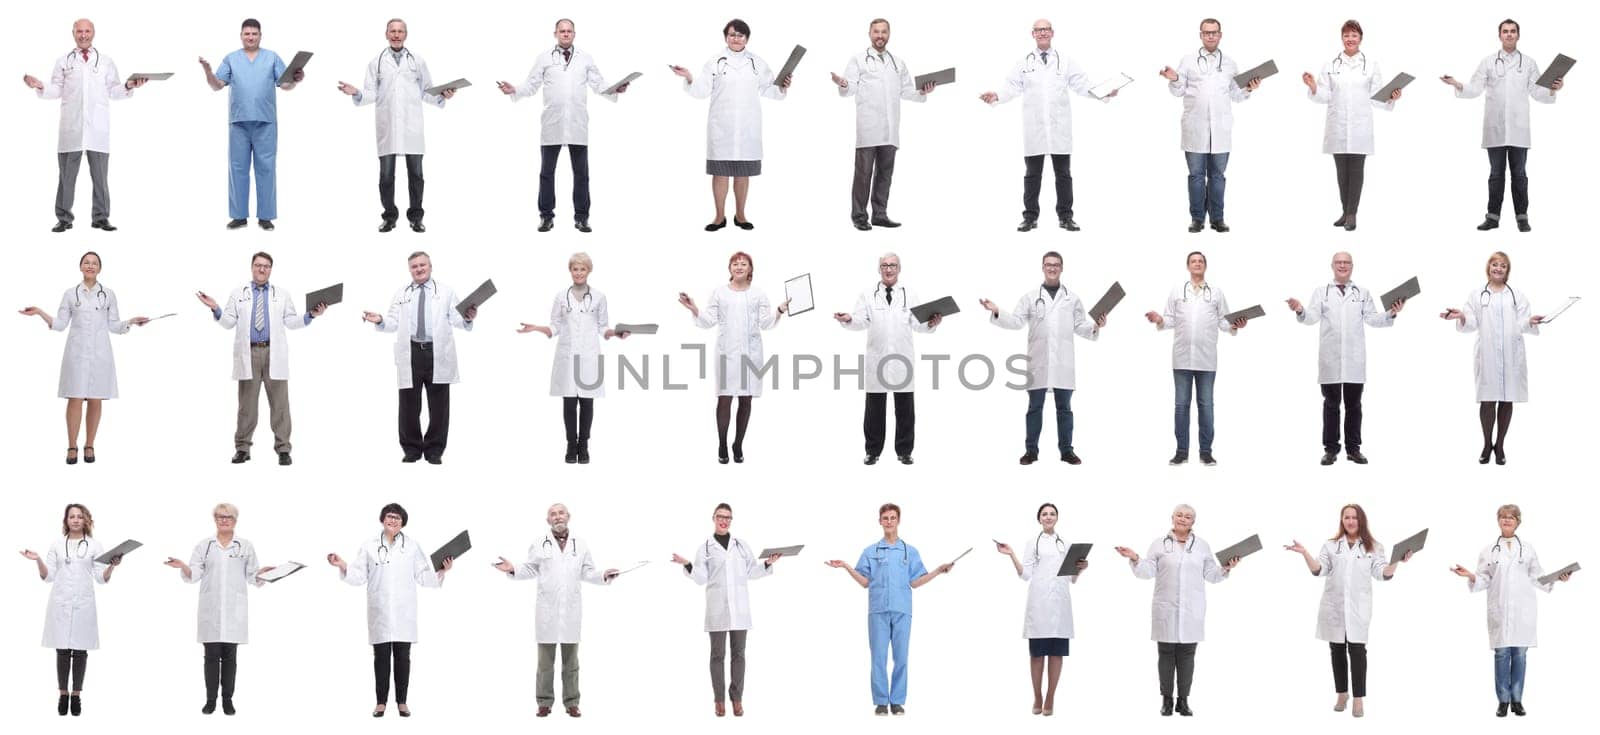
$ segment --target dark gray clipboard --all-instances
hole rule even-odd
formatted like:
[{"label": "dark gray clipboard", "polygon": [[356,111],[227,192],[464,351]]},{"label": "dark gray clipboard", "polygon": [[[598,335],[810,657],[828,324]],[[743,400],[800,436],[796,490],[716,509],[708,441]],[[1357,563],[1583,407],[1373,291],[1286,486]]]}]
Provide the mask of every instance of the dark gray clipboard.
[{"label": "dark gray clipboard", "polygon": [[1558,53],[1556,57],[1534,84],[1549,89],[1555,80],[1564,78],[1575,64],[1576,60],[1563,54]]},{"label": "dark gray clipboard", "polygon": [[1056,576],[1076,577],[1079,573],[1077,566],[1078,562],[1086,560],[1094,544],[1088,543],[1075,543],[1070,545]]},{"label": "dark gray clipboard", "polygon": [[434,570],[442,570],[445,559],[458,559],[472,547],[468,530],[463,530],[458,535],[441,547],[430,556],[430,562]]},{"label": "dark gray clipboard", "polygon": [[330,306],[343,302],[343,282],[308,293],[305,297],[305,312],[310,313],[317,304],[321,303]]},{"label": "dark gray clipboard", "polygon": [[912,313],[919,323],[927,323],[937,313],[941,318],[950,316],[961,311],[953,297],[945,296],[930,302],[912,307]]},{"label": "dark gray clipboard", "polygon": [[1402,299],[1408,300],[1421,293],[1419,278],[1414,276],[1395,288],[1383,294],[1379,305],[1381,309],[1389,309],[1398,301]]},{"label": "dark gray clipboard", "polygon": [[1425,528],[1420,532],[1399,542],[1394,548],[1390,557],[1391,564],[1403,560],[1407,552],[1414,553],[1423,550],[1429,529]]},{"label": "dark gray clipboard", "polygon": [[108,564],[116,557],[123,556],[142,546],[142,543],[132,539],[128,539],[102,554],[94,559],[95,563]]},{"label": "dark gray clipboard", "polygon": [[305,51],[299,51],[294,56],[291,61],[287,64],[283,73],[278,79],[276,83],[279,86],[292,82],[294,75],[305,67],[313,55],[313,52]]},{"label": "dark gray clipboard", "polygon": [[1233,558],[1243,558],[1258,551],[1263,548],[1258,534],[1254,534],[1240,542],[1225,548],[1216,554],[1216,559],[1219,565],[1225,566]]},{"label": "dark gray clipboard", "polygon": [[953,66],[949,68],[915,76],[914,81],[914,87],[919,90],[931,82],[939,86],[951,84],[956,81],[956,70]]},{"label": "dark gray clipboard", "polygon": [[1395,91],[1405,88],[1408,84],[1415,80],[1413,76],[1403,72],[1395,76],[1392,80],[1370,98],[1374,101],[1383,102],[1389,102],[1391,97]]},{"label": "dark gray clipboard", "polygon": [[1278,73],[1278,69],[1274,60],[1270,59],[1255,67],[1237,75],[1232,79],[1239,88],[1246,88],[1252,79],[1259,79],[1263,80]]},{"label": "dark gray clipboard", "polygon": [[1224,320],[1230,324],[1241,319],[1248,321],[1257,318],[1264,317],[1266,313],[1260,304],[1233,312],[1224,316]]},{"label": "dark gray clipboard", "polygon": [[1088,311],[1091,319],[1097,320],[1107,316],[1112,309],[1122,301],[1126,294],[1119,281],[1115,281],[1096,304]]},{"label": "dark gray clipboard", "polygon": [[773,85],[781,85],[783,78],[792,76],[800,61],[807,51],[805,47],[797,44],[792,51],[784,65],[773,79]]},{"label": "dark gray clipboard", "polygon": [[468,309],[476,306],[480,306],[498,292],[491,278],[487,280],[465,298],[460,300],[456,308],[460,315],[466,319]]}]

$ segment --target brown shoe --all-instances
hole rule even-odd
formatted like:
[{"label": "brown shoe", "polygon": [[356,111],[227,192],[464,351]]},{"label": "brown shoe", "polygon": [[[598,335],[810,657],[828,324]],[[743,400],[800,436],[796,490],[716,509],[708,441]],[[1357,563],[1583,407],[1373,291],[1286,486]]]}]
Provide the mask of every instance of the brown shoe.
[{"label": "brown shoe", "polygon": [[538,717],[548,717],[551,713],[551,707],[547,706],[540,706],[537,708],[536,715]]},{"label": "brown shoe", "polygon": [[736,717],[742,717],[744,714],[744,710],[740,701],[732,701],[732,707],[733,715]]},{"label": "brown shoe", "polygon": [[576,718],[581,717],[581,712],[577,706],[570,706],[566,708],[566,713],[571,717]]},{"label": "brown shoe", "polygon": [[718,717],[724,717],[726,713],[724,702],[720,701],[715,701],[715,715]]}]

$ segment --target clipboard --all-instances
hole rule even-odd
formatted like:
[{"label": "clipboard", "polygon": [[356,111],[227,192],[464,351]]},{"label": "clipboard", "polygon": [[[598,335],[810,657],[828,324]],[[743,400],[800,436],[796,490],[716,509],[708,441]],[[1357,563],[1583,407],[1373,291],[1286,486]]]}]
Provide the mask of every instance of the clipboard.
[{"label": "clipboard", "polygon": [[1246,88],[1252,79],[1259,79],[1263,80],[1278,73],[1278,69],[1274,60],[1270,59],[1255,67],[1237,75],[1233,79],[1235,85],[1241,88]]},{"label": "clipboard", "polygon": [[815,305],[810,272],[785,281],[784,285],[786,300],[790,302],[791,308],[787,311],[787,315],[793,317],[814,310]]},{"label": "clipboard", "polygon": [[464,78],[458,78],[456,80],[425,89],[424,93],[430,95],[438,95],[444,91],[449,90],[456,90],[472,86],[471,82]]},{"label": "clipboard", "polygon": [[642,72],[632,72],[621,80],[608,87],[604,90],[600,92],[601,95],[606,96],[616,95],[619,87],[629,84],[642,76]]},{"label": "clipboard", "polygon": [[1091,319],[1098,320],[1106,317],[1109,313],[1126,295],[1119,281],[1115,281],[1101,298],[1088,312]]},{"label": "clipboard", "polygon": [[1391,563],[1402,561],[1407,553],[1415,554],[1424,548],[1429,529],[1425,528],[1420,532],[1396,544],[1389,559]]},{"label": "clipboard", "polygon": [[141,79],[148,81],[163,81],[171,78],[175,74],[172,72],[161,72],[157,73],[138,73],[130,74],[128,80]]},{"label": "clipboard", "polygon": [[1569,297],[1566,302],[1553,313],[1545,318],[1540,325],[1550,323],[1557,317],[1564,313],[1572,306],[1581,300],[1581,297]]},{"label": "clipboard", "polygon": [[1089,543],[1075,543],[1070,545],[1056,576],[1076,577],[1079,572],[1076,565],[1081,561],[1085,561],[1093,545]]},{"label": "clipboard", "polygon": [[1538,582],[1542,585],[1548,585],[1558,580],[1560,576],[1570,574],[1580,570],[1581,566],[1577,563],[1573,563],[1555,572],[1539,577]]},{"label": "clipboard", "polygon": [[272,571],[265,574],[257,574],[258,578],[267,583],[274,583],[283,579],[305,568],[305,564],[291,561],[281,565],[276,566]]},{"label": "clipboard", "polygon": [[1563,78],[1575,64],[1576,60],[1563,54],[1558,54],[1545,71],[1535,82],[1536,85],[1549,89],[1555,80]]},{"label": "clipboard", "polygon": [[775,85],[781,85],[783,79],[792,76],[798,64],[807,51],[805,47],[797,44],[793,49],[786,62],[772,82]]},{"label": "clipboard", "polygon": [[1374,101],[1387,103],[1395,91],[1405,88],[1410,83],[1416,79],[1413,76],[1403,72],[1395,76],[1392,80],[1370,98]]},{"label": "clipboard", "polygon": [[1263,549],[1258,534],[1254,534],[1240,542],[1226,548],[1216,554],[1217,563],[1221,566],[1226,566],[1229,560],[1236,558],[1242,558]]},{"label": "clipboard", "polygon": [[1123,72],[1098,84],[1090,89],[1090,95],[1096,99],[1104,102],[1109,100],[1111,94],[1132,83],[1134,79]]},{"label": "clipboard", "polygon": [[95,558],[95,563],[108,564],[115,558],[121,556],[125,557],[129,553],[134,550],[141,547],[142,543],[132,539],[128,539],[110,550]]},{"label": "clipboard", "polygon": [[943,318],[961,312],[959,306],[952,296],[948,296],[920,305],[911,308],[912,313],[919,323],[927,323],[935,313]]},{"label": "clipboard", "polygon": [[343,282],[308,293],[305,298],[305,312],[309,314],[319,303],[331,306],[342,302],[343,288]]},{"label": "clipboard", "polygon": [[914,86],[919,91],[930,82],[940,86],[954,83],[956,80],[956,69],[953,67],[942,70],[915,76],[914,79]]},{"label": "clipboard", "polygon": [[1263,306],[1257,305],[1233,312],[1224,316],[1224,320],[1230,324],[1241,319],[1248,321],[1257,318],[1266,316]]},{"label": "clipboard", "polygon": [[277,87],[285,84],[293,82],[293,78],[296,73],[302,70],[313,56],[313,52],[305,51],[299,51],[294,56],[291,61],[285,68],[284,73],[280,76],[276,82]]},{"label": "clipboard", "polygon": [[498,292],[491,278],[487,280],[465,298],[459,301],[457,307],[458,313],[465,319],[469,309],[475,306],[480,306]]},{"label": "clipboard", "polygon": [[1420,285],[1418,278],[1414,276],[1395,288],[1383,294],[1379,305],[1380,309],[1389,309],[1398,301],[1402,299],[1408,300],[1421,293]]},{"label": "clipboard", "polygon": [[804,544],[791,546],[764,548],[757,557],[764,559],[775,554],[782,556],[797,556],[804,547]]},{"label": "clipboard", "polygon": [[630,324],[618,323],[613,326],[613,331],[617,333],[621,333],[625,332],[631,335],[652,335],[657,334],[659,328],[659,324]]},{"label": "clipboard", "polygon": [[468,530],[464,530],[455,537],[430,555],[430,562],[434,570],[442,570],[445,559],[458,559],[472,548]]}]

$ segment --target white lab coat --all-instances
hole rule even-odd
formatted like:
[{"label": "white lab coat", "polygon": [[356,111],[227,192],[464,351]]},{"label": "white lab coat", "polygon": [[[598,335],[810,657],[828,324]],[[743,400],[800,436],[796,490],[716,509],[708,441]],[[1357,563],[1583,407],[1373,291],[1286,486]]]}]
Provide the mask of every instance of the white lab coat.
[{"label": "white lab coat", "polygon": [[418,642],[418,613],[417,586],[436,588],[442,586],[442,581],[434,570],[426,546],[403,532],[397,535],[395,543],[386,543],[382,532],[377,536],[362,544],[343,579],[349,585],[366,587],[366,605],[370,644],[393,642]]},{"label": "white lab coat", "polygon": [[850,58],[847,62],[843,76],[848,86],[839,89],[839,97],[856,97],[856,147],[899,146],[900,101],[926,102],[926,97],[914,85],[914,76],[904,60],[887,51],[881,55],[870,48],[861,54]]},{"label": "white lab coat", "polygon": [[1538,327],[1531,324],[1531,306],[1526,294],[1508,286],[1500,292],[1489,292],[1486,287],[1469,295],[1461,310],[1465,317],[1464,323],[1457,326],[1457,332],[1476,332],[1474,371],[1477,402],[1524,402],[1528,400],[1528,373],[1523,333],[1539,335]]},{"label": "white lab coat", "polygon": [[1464,99],[1475,98],[1486,92],[1482,136],[1482,148],[1509,147],[1531,148],[1531,132],[1529,99],[1551,105],[1557,100],[1553,92],[1534,83],[1542,75],[1537,61],[1519,51],[1508,56],[1500,49],[1481,61],[1471,78],[1455,96]]},{"label": "white lab coat", "polygon": [[516,566],[510,577],[515,580],[536,580],[535,637],[538,644],[580,643],[582,616],[582,591],[579,583],[606,584],[602,571],[595,567],[588,544],[569,534],[564,550],[548,532],[541,541],[530,546],[528,560]]},{"label": "white lab coat", "polygon": [[570,287],[556,294],[551,307],[550,328],[557,341],[550,378],[550,395],[554,397],[604,398],[601,344],[609,323],[608,304],[604,294],[591,287],[586,295],[578,298]]},{"label": "white lab coat", "polygon": [[52,585],[48,599],[42,645],[51,649],[98,650],[98,628],[94,584],[105,582],[103,575],[110,565],[94,561],[103,553],[101,543],[91,537],[71,542],[64,536],[48,545],[42,560],[46,568],[44,581]]},{"label": "white lab coat", "polygon": [[425,61],[408,50],[401,50],[401,60],[397,63],[391,50],[387,47],[368,64],[364,84],[352,100],[357,107],[376,103],[375,115],[377,155],[424,155],[423,102],[442,108],[446,101],[442,96],[426,94],[426,90],[434,85]]},{"label": "white lab coat", "polygon": [[1071,107],[1069,91],[1091,98],[1091,82],[1078,64],[1052,48],[1048,53],[1046,64],[1040,62],[1039,51],[1035,48],[1011,70],[998,94],[998,103],[1004,103],[1019,96],[1023,98],[1022,122],[1024,156],[1072,153]]},{"label": "white lab coat", "polygon": [[1074,630],[1070,586],[1077,581],[1078,576],[1057,576],[1069,546],[1055,533],[1039,533],[1032,542],[1021,546],[1023,567],[1019,577],[1028,583],[1027,602],[1024,619],[1024,637],[1028,639],[1057,638],[1069,639],[1074,637]]},{"label": "white lab coat", "polygon": [[[526,80],[515,88],[512,101],[536,94],[543,89],[545,97],[541,115],[540,145],[588,145],[587,87],[598,94],[607,87],[591,55],[573,45],[571,63],[566,62],[558,45],[538,57]],[[600,95],[606,100],[616,102],[616,95]]]},{"label": "white lab coat", "polygon": [[742,291],[738,291],[725,284],[717,287],[707,299],[693,323],[702,328],[718,327],[717,345],[714,352],[717,380],[717,395],[760,397],[762,390],[762,379],[756,372],[765,363],[761,331],[775,327],[778,316],[764,292],[753,285]]},{"label": "white lab coat", "polygon": [[1148,551],[1137,563],[1129,562],[1133,573],[1139,579],[1155,579],[1151,610],[1152,621],[1151,638],[1155,642],[1176,643],[1203,643],[1206,604],[1204,583],[1218,583],[1228,578],[1228,573],[1216,560],[1208,544],[1191,532],[1188,542],[1179,543],[1169,534],[1153,542]]},{"label": "white lab coat", "polygon": [[685,575],[697,584],[706,587],[705,631],[709,632],[730,631],[748,631],[752,626],[748,588],[748,581],[770,575],[772,571],[763,560],[754,556],[756,551],[736,537],[729,539],[729,548],[725,549],[714,537],[709,537],[698,548],[690,569],[685,570]]},{"label": "white lab coat", "polygon": [[1365,326],[1379,328],[1393,326],[1395,317],[1377,303],[1379,295],[1370,293],[1351,283],[1346,284],[1345,293],[1340,294],[1337,283],[1331,281],[1322,288],[1313,291],[1296,320],[1305,325],[1319,324],[1318,384],[1366,383]]},{"label": "white lab coat", "polygon": [[197,610],[197,642],[248,643],[248,584],[262,585],[256,578],[260,566],[252,543],[236,536],[227,547],[211,536],[196,543],[189,562],[190,576],[179,572],[185,583],[200,583]]},{"label": "white lab coat", "polygon": [[1325,64],[1318,76],[1316,93],[1307,92],[1308,99],[1327,106],[1323,147],[1324,154],[1373,154],[1375,149],[1373,108],[1393,110],[1393,101],[1380,102],[1369,99],[1390,81],[1383,76],[1376,62],[1369,61],[1363,51],[1352,58],[1341,52],[1335,59]]},{"label": "white lab coat", "polygon": [[115,293],[97,283],[93,290],[86,289],[81,283],[65,292],[52,325],[53,331],[69,330],[60,373],[58,398],[114,399],[118,397],[117,380],[109,333],[126,334],[131,322],[121,320]]},{"label": "white lab coat", "polygon": [[1225,318],[1229,311],[1223,292],[1205,283],[1198,289],[1192,287],[1192,281],[1186,280],[1172,291],[1162,314],[1162,321],[1159,330],[1175,330],[1172,355],[1172,368],[1176,370],[1212,371],[1218,370],[1217,335],[1222,332],[1232,334],[1234,330]]},{"label": "white lab coat", "polygon": [[1321,567],[1318,575],[1326,580],[1319,606],[1316,633],[1317,639],[1334,643],[1368,643],[1372,614],[1372,580],[1384,580],[1384,568],[1388,563],[1384,546],[1376,543],[1372,552],[1367,552],[1359,540],[1353,546],[1341,537],[1324,543],[1317,556]]},{"label": "white lab coat", "polygon": [[1537,647],[1537,599],[1535,589],[1551,592],[1555,583],[1540,584],[1538,579],[1544,573],[1533,547],[1514,537],[1507,548],[1505,538],[1487,547],[1480,553],[1476,567],[1476,581],[1467,583],[1470,592],[1487,591],[1487,627],[1491,648]]},{"label": "white lab coat", "polygon": [[1062,284],[1053,297],[1043,286],[1021,296],[1012,312],[993,315],[990,321],[997,326],[1013,330],[1028,326],[1029,389],[1075,389],[1074,335],[1090,340],[1097,340],[1098,328],[1088,316],[1080,299]]},{"label": "white lab coat", "polygon": [[902,286],[894,286],[893,303],[886,303],[888,290],[881,282],[872,289],[861,292],[851,313],[851,321],[841,325],[849,331],[868,331],[866,348],[862,365],[864,390],[869,393],[914,392],[914,366],[917,359],[912,340],[912,333],[931,333],[935,328],[917,320],[911,311],[911,307],[918,304],[915,294]]},{"label": "white lab coat", "polygon": [[39,100],[61,99],[57,153],[68,153],[81,151],[110,152],[110,101],[129,98],[133,93],[125,87],[111,58],[91,48],[87,62],[76,48],[55,60],[50,78],[37,93]]},{"label": "white lab coat", "polygon": [[765,97],[780,101],[786,98],[786,90],[778,86],[774,71],[759,57],[746,50],[737,53],[724,49],[720,54],[708,60],[692,82],[684,85],[685,92],[695,99],[710,99],[708,115],[706,157],[708,161],[762,160],[762,132],[760,98]]},{"label": "white lab coat", "polygon": [[[293,295],[285,290],[269,285],[266,320],[269,339],[269,380],[289,380],[289,370],[287,336],[283,329],[303,329],[307,324],[295,307]],[[248,380],[252,379],[251,346],[250,340],[253,314],[252,284],[247,285],[232,292],[220,303],[221,315],[216,321],[222,328],[235,330],[232,380]]]},{"label": "white lab coat", "polygon": [[1240,72],[1234,60],[1218,51],[1207,53],[1202,49],[1180,60],[1175,68],[1178,78],[1167,83],[1171,95],[1183,98],[1180,144],[1183,151],[1197,153],[1230,153],[1233,126],[1232,103],[1248,101],[1250,93],[1236,84],[1234,79]]},{"label": "white lab coat", "polygon": [[458,364],[453,334],[455,328],[471,331],[474,323],[466,320],[457,309],[459,299],[450,287],[430,278],[420,289],[425,289],[425,297],[414,282],[396,291],[387,314],[375,327],[377,331],[396,334],[394,349],[398,388],[402,390],[412,388],[411,345],[417,330],[417,299],[426,297],[427,321],[427,335],[433,343],[433,384],[453,384],[459,382]]}]

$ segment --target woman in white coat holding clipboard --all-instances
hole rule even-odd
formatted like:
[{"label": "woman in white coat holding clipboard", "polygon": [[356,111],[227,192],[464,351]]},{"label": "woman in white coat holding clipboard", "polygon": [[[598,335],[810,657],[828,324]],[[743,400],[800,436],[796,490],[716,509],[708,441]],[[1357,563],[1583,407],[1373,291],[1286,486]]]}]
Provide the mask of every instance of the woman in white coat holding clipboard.
[{"label": "woman in white coat holding clipboard", "polygon": [[1360,48],[1365,33],[1356,20],[1347,20],[1341,28],[1342,50],[1334,59],[1324,65],[1317,76],[1305,71],[1301,79],[1308,89],[1307,99],[1327,107],[1324,135],[1323,153],[1333,155],[1342,209],[1341,215],[1333,224],[1348,231],[1356,230],[1356,217],[1364,181],[1364,159],[1375,152],[1373,108],[1392,110],[1402,91],[1396,88],[1385,102],[1370,99],[1385,87],[1387,81],[1375,61],[1370,60]]},{"label": "woman in white coat holding clipboard", "polygon": [[[1028,639],[1033,690],[1033,715],[1053,715],[1055,695],[1062,668],[1062,657],[1069,655],[1070,640],[1074,634],[1070,587],[1078,581],[1080,572],[1087,568],[1087,559],[1079,560],[1074,573],[1069,576],[1058,575],[1070,547],[1056,532],[1059,511],[1053,503],[1043,503],[1035,514],[1041,530],[1031,544],[1024,545],[1021,560],[1010,545],[996,542],[998,552],[1009,556],[1019,578],[1029,584],[1024,621],[1024,636]],[[1047,663],[1048,667],[1048,689],[1041,692]]]},{"label": "woman in white coat holding clipboard", "polygon": [[1374,539],[1368,528],[1367,516],[1360,505],[1350,504],[1342,507],[1339,532],[1322,546],[1316,558],[1298,541],[1284,548],[1302,555],[1311,574],[1325,579],[1325,586],[1319,607],[1317,639],[1329,642],[1337,700],[1333,710],[1342,713],[1353,694],[1352,716],[1363,717],[1367,664],[1366,650],[1372,614],[1372,582],[1392,580],[1399,563],[1411,559],[1409,550],[1404,558],[1389,562],[1383,546]]},{"label": "woman in white coat holding clipboard", "polygon": [[1534,547],[1523,542],[1517,534],[1521,521],[1520,507],[1507,503],[1496,510],[1500,533],[1495,542],[1481,551],[1473,570],[1457,565],[1451,569],[1455,574],[1466,579],[1470,592],[1487,591],[1488,629],[1490,645],[1494,652],[1495,686],[1498,704],[1496,717],[1506,717],[1508,710],[1519,716],[1526,714],[1522,701],[1527,649],[1536,646],[1537,599],[1535,589],[1551,593],[1555,581],[1569,581],[1571,572],[1555,575],[1555,580],[1543,580],[1543,570]]},{"label": "woman in white coat holding clipboard", "polygon": [[626,338],[629,333],[611,330],[606,296],[589,285],[587,280],[594,266],[588,253],[578,252],[570,257],[567,266],[573,284],[557,293],[552,303],[549,326],[522,323],[517,333],[538,332],[557,341],[551,373],[550,396],[561,398],[566,440],[565,463],[589,464],[590,459],[588,448],[594,410],[594,398],[604,397],[604,373],[600,342],[613,337]]},{"label": "woman in white coat holding clipboard", "polygon": [[1505,465],[1504,438],[1511,422],[1513,403],[1528,401],[1528,374],[1523,334],[1539,334],[1538,326],[1545,320],[1544,316],[1532,314],[1530,302],[1526,294],[1509,286],[1511,263],[1507,254],[1497,251],[1491,255],[1486,265],[1487,281],[1481,290],[1470,293],[1461,309],[1446,309],[1440,318],[1457,321],[1456,330],[1463,333],[1476,332],[1474,372],[1483,444],[1478,462],[1487,465],[1492,454],[1496,465]]},{"label": "woman in white coat holding clipboard", "polygon": [[109,582],[114,568],[122,562],[120,555],[103,564],[98,558],[104,553],[100,543],[92,537],[94,520],[85,506],[74,503],[66,506],[62,523],[63,536],[59,543],[51,543],[43,556],[31,550],[23,550],[20,555],[36,564],[41,580],[51,584],[42,645],[55,650],[57,679],[59,694],[57,712],[60,716],[81,714],[81,695],[89,650],[97,649],[99,640],[94,585]]},{"label": "woman in white coat holding clipboard", "polygon": [[718,462],[726,465],[730,457],[727,437],[734,397],[738,399],[736,431],[732,447],[732,459],[736,464],[744,462],[743,445],[752,407],[752,399],[762,394],[762,378],[755,372],[765,363],[761,331],[774,328],[789,306],[787,299],[774,310],[765,293],[752,285],[754,269],[751,256],[741,251],[731,255],[728,266],[730,280],[710,293],[703,311],[687,294],[679,293],[679,303],[691,312],[695,325],[705,329],[718,328],[718,337],[714,355],[717,380],[717,401],[716,416],[719,439]]},{"label": "woman in white coat holding clipboard", "polygon": [[447,558],[436,572],[424,545],[402,532],[410,516],[398,503],[389,503],[380,510],[381,534],[360,546],[353,563],[347,563],[335,552],[327,556],[328,562],[340,570],[341,579],[351,586],[366,586],[369,642],[373,646],[376,704],[372,717],[383,717],[387,707],[392,659],[396,703],[401,717],[411,716],[407,701],[410,670],[410,647],[418,640],[417,625],[418,618],[417,587],[439,588],[454,559]]},{"label": "woman in white coat holding clipboard", "polygon": [[[713,513],[714,533],[698,547],[692,561],[674,553],[671,561],[682,566],[686,577],[706,588],[705,630],[710,635],[710,666],[716,716],[721,717],[726,713],[725,700],[731,700],[734,717],[743,716],[745,653],[748,631],[752,627],[748,589],[749,581],[770,575],[781,554],[773,554],[763,559],[757,558],[749,545],[731,535],[732,510],[728,503],[719,503]],[[724,675],[724,659],[728,659],[727,680]]]},{"label": "woman in white coat holding clipboard", "polygon": [[200,584],[197,608],[197,640],[204,646],[203,669],[207,701],[200,712],[207,715],[215,713],[220,688],[222,710],[226,716],[237,713],[233,701],[237,669],[238,645],[248,642],[248,585],[261,586],[264,582],[260,576],[271,571],[273,566],[261,567],[252,543],[235,535],[239,514],[238,508],[230,503],[220,503],[212,509],[216,533],[197,542],[188,563],[170,556],[164,565],[178,569],[184,583]]}]

